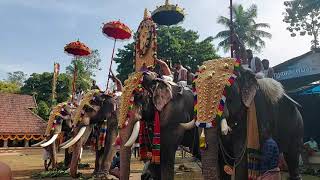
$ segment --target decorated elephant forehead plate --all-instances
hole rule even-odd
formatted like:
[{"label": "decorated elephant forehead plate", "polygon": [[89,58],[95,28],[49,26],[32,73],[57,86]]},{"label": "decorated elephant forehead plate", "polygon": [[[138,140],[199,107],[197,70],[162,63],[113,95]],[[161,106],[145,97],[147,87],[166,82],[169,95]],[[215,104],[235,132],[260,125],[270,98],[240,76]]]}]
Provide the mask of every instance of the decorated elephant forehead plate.
[{"label": "decorated elephant forehead plate", "polygon": [[85,105],[90,105],[90,101],[92,100],[94,96],[100,93],[100,91],[98,90],[92,90],[88,92],[84,95],[84,96],[80,103],[80,104],[75,111],[74,115],[72,119],[74,125],[78,125],[77,124],[81,119],[81,113]]},{"label": "decorated elephant forehead plate", "polygon": [[223,109],[221,106],[221,100],[224,95],[223,93],[226,86],[231,85],[229,79],[233,75],[234,71],[234,67],[236,63],[235,59],[227,58],[222,58],[224,59],[211,60],[204,62],[202,66],[201,66],[197,75],[197,79],[195,79],[194,83],[197,95],[197,123],[208,123],[212,122],[217,115],[222,113]]},{"label": "decorated elephant forehead plate", "polygon": [[125,82],[124,84],[124,88],[120,99],[119,116],[118,126],[121,128],[125,126],[127,122],[129,117],[128,116],[130,110],[132,110],[134,101],[134,97],[133,93],[135,90],[142,91],[142,87],[141,82],[142,84],[143,73],[141,72],[136,72],[132,74],[131,74]]},{"label": "decorated elephant forehead plate", "polygon": [[50,114],[47,124],[47,128],[45,134],[45,135],[49,135],[52,128],[54,124],[55,118],[57,116],[62,115],[60,114],[64,106],[68,104],[66,103],[60,103],[51,109],[53,110],[50,113]]}]

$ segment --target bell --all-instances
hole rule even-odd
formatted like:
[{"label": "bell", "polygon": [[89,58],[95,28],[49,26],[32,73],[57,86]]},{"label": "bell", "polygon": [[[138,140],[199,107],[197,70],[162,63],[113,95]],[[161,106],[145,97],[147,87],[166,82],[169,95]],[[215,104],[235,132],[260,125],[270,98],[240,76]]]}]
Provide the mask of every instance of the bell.
[{"label": "bell", "polygon": [[199,143],[200,149],[205,149],[206,148],[206,144],[205,137],[204,128],[202,128],[202,132],[199,139]]}]

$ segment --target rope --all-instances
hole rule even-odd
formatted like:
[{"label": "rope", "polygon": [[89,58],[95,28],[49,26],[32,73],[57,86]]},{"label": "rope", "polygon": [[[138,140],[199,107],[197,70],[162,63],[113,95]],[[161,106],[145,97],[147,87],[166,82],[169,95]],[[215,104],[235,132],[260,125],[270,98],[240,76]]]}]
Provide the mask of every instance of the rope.
[{"label": "rope", "polygon": [[227,162],[225,155],[226,156],[230,159],[235,161],[235,163],[238,159],[238,162],[233,164],[235,169],[241,162],[245,154],[247,147],[246,149],[247,143],[247,137],[243,146],[240,154],[239,157],[232,157],[226,150],[222,143],[221,137],[219,135],[218,137],[219,145],[220,151],[221,149],[223,159],[225,163],[226,164],[230,166],[233,166],[231,165]]}]

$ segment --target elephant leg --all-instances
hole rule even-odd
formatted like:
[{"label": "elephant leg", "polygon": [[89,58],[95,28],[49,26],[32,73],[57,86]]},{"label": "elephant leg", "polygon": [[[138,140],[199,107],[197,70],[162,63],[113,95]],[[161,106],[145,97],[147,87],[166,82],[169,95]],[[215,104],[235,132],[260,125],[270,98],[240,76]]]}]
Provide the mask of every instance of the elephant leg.
[{"label": "elephant leg", "polygon": [[[217,128],[207,128],[209,129],[205,129],[205,134],[207,147],[206,148],[202,153],[201,157],[202,165],[202,172],[204,179],[209,180],[218,180],[219,178],[219,164],[218,151],[218,139]],[[201,132],[199,129],[199,133],[201,133]]]},{"label": "elephant leg", "polygon": [[161,142],[161,158],[160,156],[161,162],[161,180],[173,180],[174,178],[174,168],[175,154],[177,147],[177,145],[169,144],[162,144]]},{"label": "elephant leg", "polygon": [[65,154],[64,163],[65,167],[69,167],[71,161],[72,155],[73,154],[69,153],[69,148],[68,148],[66,149],[65,150]]},{"label": "elephant leg", "polygon": [[182,142],[185,131],[185,130],[182,126],[179,126],[175,127],[171,127],[169,128],[161,127],[161,150],[160,154],[161,154],[160,158],[161,166],[161,179],[164,180],[173,180],[174,178],[174,167],[176,151],[181,142]]},{"label": "elephant leg", "polygon": [[289,176],[290,174],[290,180],[300,180],[301,178],[299,171],[299,156],[300,154],[299,149],[299,145],[296,143],[291,143],[289,149],[288,148],[288,153],[284,153],[284,156],[288,166]]},{"label": "elephant leg", "polygon": [[117,135],[117,131],[115,130],[110,130],[107,135],[107,138],[105,143],[104,152],[102,159],[101,169],[100,170],[108,175],[113,158],[114,157],[116,153],[116,149],[115,148],[112,144],[114,144],[116,140]]},{"label": "elephant leg", "polygon": [[101,165],[101,160],[102,154],[101,150],[96,150],[95,159],[95,166],[93,174],[97,174],[99,172]]}]

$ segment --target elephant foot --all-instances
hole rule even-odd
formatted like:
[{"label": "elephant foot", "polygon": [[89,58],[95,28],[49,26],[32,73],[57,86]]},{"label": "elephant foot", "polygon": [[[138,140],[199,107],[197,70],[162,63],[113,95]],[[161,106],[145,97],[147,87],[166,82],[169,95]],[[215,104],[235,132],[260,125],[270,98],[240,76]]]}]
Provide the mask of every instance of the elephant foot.
[{"label": "elephant foot", "polygon": [[110,175],[107,171],[99,171],[101,172],[96,172],[94,176],[94,179],[101,180],[113,180],[114,178],[114,177]]},{"label": "elephant foot", "polygon": [[302,180],[302,177],[300,176],[296,176],[298,177],[289,177],[288,180]]}]

